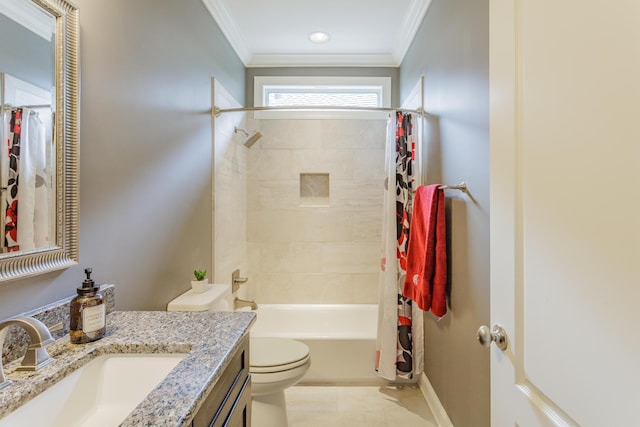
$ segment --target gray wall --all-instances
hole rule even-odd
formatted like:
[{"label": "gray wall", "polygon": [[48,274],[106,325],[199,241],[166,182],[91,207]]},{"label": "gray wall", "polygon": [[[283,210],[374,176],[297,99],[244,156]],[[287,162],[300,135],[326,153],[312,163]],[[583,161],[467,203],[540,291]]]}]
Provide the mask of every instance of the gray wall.
[{"label": "gray wall", "polygon": [[450,242],[451,310],[439,323],[429,312],[425,316],[425,371],[455,426],[490,426],[490,410],[489,351],[476,344],[475,335],[478,326],[489,323],[489,4],[489,0],[434,0],[400,69],[400,88],[402,100],[406,97],[421,74],[425,76],[425,109],[430,115],[426,121],[426,175],[428,182],[455,184],[465,180],[468,184],[472,197],[451,191],[447,192],[448,203],[447,211]]},{"label": "gray wall", "polygon": [[92,265],[97,282],[116,284],[116,308],[121,309],[164,309],[168,301],[188,288],[192,270],[196,267],[211,269],[212,250],[211,151],[212,142],[210,113],[211,76],[215,76],[237,99],[244,100],[244,68],[200,0],[75,0],[80,12],[81,34],[81,154],[80,266],[63,271],[0,285],[0,319],[25,311],[73,294],[83,278],[82,268]]},{"label": "gray wall", "polygon": [[246,68],[246,92],[245,105],[250,106],[254,106],[254,76],[332,76],[383,77],[391,77],[391,106],[395,107],[399,105],[399,72],[398,68],[388,67],[257,67],[255,68]]}]

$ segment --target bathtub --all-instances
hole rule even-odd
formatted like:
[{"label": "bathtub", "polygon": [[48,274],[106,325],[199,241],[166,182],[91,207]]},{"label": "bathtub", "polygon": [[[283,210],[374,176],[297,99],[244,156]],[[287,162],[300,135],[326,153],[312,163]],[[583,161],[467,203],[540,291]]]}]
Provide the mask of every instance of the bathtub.
[{"label": "bathtub", "polygon": [[251,336],[260,337],[283,337],[295,339],[304,343],[309,347],[311,355],[311,367],[300,384],[338,384],[342,385],[365,384],[380,384],[384,383],[375,370],[375,350],[378,306],[374,304],[259,304],[256,321],[251,330]]}]

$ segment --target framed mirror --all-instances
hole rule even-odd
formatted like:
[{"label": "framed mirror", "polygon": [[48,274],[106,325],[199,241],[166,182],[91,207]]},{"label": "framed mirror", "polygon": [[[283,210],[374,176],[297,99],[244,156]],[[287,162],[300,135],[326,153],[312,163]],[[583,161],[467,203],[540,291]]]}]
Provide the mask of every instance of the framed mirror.
[{"label": "framed mirror", "polygon": [[0,0],[0,39],[5,40],[0,46],[0,111],[2,118],[0,149],[0,282],[21,278],[70,267],[78,262],[79,250],[79,177],[78,172],[79,151],[79,73],[78,46],[79,28],[77,8],[65,0]]}]

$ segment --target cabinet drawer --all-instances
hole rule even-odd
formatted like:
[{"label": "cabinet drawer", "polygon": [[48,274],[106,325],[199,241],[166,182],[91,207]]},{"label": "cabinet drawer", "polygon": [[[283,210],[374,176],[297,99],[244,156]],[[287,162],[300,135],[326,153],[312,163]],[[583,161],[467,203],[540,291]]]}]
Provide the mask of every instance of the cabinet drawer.
[{"label": "cabinet drawer", "polygon": [[236,406],[236,401],[242,397],[242,392],[248,388],[250,397],[249,354],[249,337],[245,335],[236,353],[217,383],[214,389],[206,398],[203,405],[198,411],[195,416],[192,423],[193,427],[211,427],[224,426],[231,413]]},{"label": "cabinet drawer", "polygon": [[251,427],[251,387],[250,374],[247,378],[231,412],[225,423],[220,425],[226,427]]}]

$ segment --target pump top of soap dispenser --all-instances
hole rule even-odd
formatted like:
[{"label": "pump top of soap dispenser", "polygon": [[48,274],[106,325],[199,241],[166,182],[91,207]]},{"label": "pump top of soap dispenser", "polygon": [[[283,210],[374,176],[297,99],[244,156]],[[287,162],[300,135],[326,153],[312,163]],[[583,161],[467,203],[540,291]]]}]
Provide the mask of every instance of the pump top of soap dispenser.
[{"label": "pump top of soap dispenser", "polygon": [[94,280],[91,279],[92,268],[85,268],[86,279],[82,283],[82,287],[77,288],[78,295],[85,295],[98,292],[100,286],[96,286]]}]

